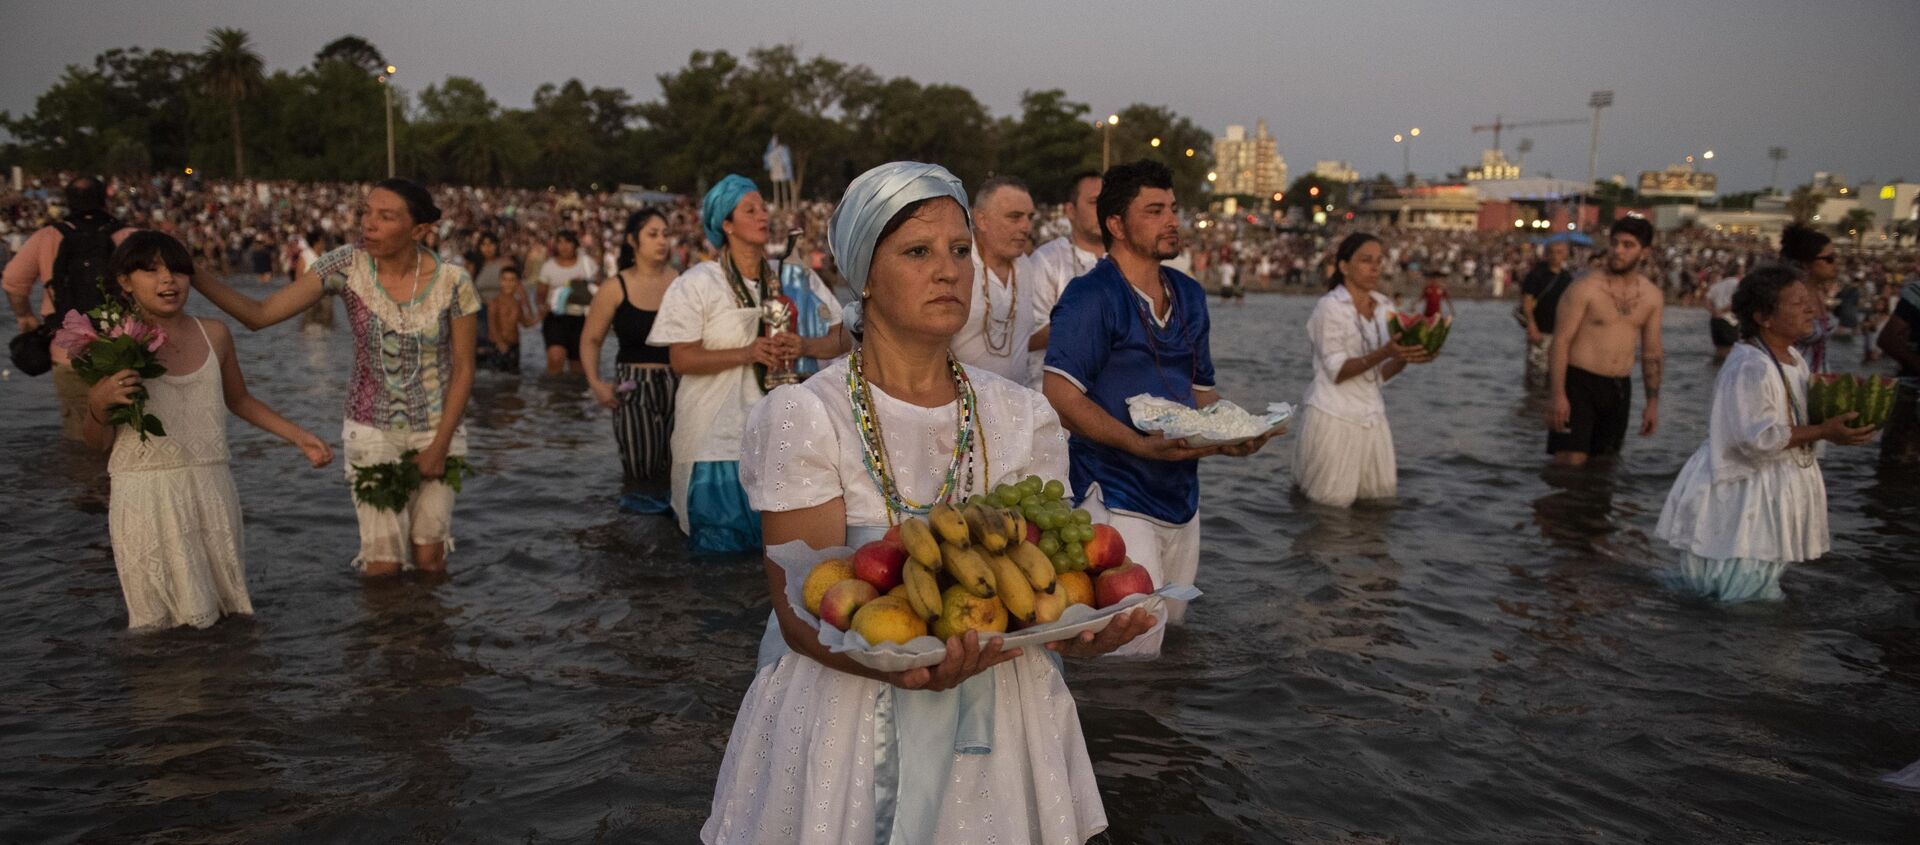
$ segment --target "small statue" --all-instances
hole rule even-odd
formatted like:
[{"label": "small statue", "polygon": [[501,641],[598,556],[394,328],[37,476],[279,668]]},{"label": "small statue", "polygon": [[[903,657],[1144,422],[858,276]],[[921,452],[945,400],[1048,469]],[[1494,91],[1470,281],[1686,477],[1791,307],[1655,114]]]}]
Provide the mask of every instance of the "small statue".
[{"label": "small statue", "polygon": [[[782,294],[772,294],[766,297],[762,305],[762,321],[765,326],[764,337],[776,337],[784,333],[796,333],[797,312],[793,300]],[[770,389],[776,386],[798,383],[803,377],[793,369],[790,361],[779,367],[769,367],[761,380],[764,388]]]}]

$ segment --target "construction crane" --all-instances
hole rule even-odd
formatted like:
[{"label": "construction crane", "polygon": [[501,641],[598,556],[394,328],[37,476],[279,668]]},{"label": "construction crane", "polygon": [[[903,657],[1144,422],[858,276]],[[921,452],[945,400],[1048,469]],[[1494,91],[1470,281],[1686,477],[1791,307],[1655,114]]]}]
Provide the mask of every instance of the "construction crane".
[{"label": "construction crane", "polygon": [[1583,124],[1588,122],[1587,118],[1571,119],[1559,119],[1513,122],[1504,122],[1501,115],[1497,115],[1493,123],[1484,125],[1477,125],[1471,128],[1474,133],[1489,131],[1493,132],[1493,149],[1500,150],[1500,136],[1503,129],[1514,128],[1537,127],[1564,125]]}]

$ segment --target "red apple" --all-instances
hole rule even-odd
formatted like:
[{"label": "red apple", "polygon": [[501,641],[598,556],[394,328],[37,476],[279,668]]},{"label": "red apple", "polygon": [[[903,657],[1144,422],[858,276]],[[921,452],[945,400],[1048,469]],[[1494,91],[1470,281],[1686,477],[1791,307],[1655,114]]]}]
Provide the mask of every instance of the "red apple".
[{"label": "red apple", "polygon": [[821,601],[821,618],[824,623],[845,631],[850,629],[851,620],[860,607],[878,598],[879,594],[870,583],[856,578],[841,581],[828,588]]},{"label": "red apple", "polygon": [[855,577],[872,585],[878,593],[885,594],[902,583],[902,573],[908,554],[903,544],[882,539],[865,544],[852,555],[852,570]]},{"label": "red apple", "polygon": [[900,525],[896,524],[891,527],[883,536],[883,540],[890,542],[900,543],[900,533],[901,529]]},{"label": "red apple", "polygon": [[1042,535],[1040,528],[1032,521],[1030,520],[1025,522],[1026,536],[1026,541],[1037,545]]},{"label": "red apple", "polygon": [[1124,540],[1118,531],[1108,524],[1096,524],[1092,526],[1093,537],[1084,543],[1083,550],[1087,558],[1089,570],[1096,573],[1121,565],[1126,559],[1126,549]]},{"label": "red apple", "polygon": [[1120,566],[1112,568],[1100,574],[1094,586],[1095,606],[1101,608],[1112,606],[1130,595],[1151,593],[1156,588],[1148,570],[1126,559]]}]

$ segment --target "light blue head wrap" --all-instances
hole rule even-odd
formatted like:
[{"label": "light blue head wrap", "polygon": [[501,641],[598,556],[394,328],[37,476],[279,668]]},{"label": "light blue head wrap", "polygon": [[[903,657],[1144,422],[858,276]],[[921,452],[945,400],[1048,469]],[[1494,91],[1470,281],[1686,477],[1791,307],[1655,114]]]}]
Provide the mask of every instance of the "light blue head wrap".
[{"label": "light blue head wrap", "polygon": [[837,266],[849,285],[857,292],[864,292],[880,232],[900,209],[915,202],[936,197],[952,197],[967,214],[969,200],[962,183],[942,166],[899,160],[876,167],[862,174],[851,183],[833,213],[828,226],[828,241]]},{"label": "light blue head wrap", "polygon": [[721,226],[747,194],[759,192],[757,186],[748,178],[730,173],[713,186],[704,196],[701,206],[701,223],[707,239],[716,248],[723,246],[725,235]]}]

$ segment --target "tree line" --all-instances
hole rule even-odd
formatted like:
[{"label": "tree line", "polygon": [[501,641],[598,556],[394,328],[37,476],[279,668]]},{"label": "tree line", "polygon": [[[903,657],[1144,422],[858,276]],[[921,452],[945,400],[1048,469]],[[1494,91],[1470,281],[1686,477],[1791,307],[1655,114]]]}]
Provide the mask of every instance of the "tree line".
[{"label": "tree line", "polygon": [[[1025,178],[1040,201],[1060,201],[1074,172],[1100,167],[1104,139],[1114,162],[1152,156],[1171,166],[1181,196],[1198,199],[1212,163],[1210,133],[1166,107],[1136,103],[1117,111],[1118,124],[1097,129],[1093,110],[1057,88],[1024,92],[1018,114],[996,117],[964,86],[883,77],[868,68],[779,46],[755,48],[742,57],[723,51],[694,51],[683,67],[658,75],[659,97],[641,102],[623,88],[590,86],[577,79],[538,87],[528,108],[503,108],[476,79],[455,75],[410,95],[394,89],[396,161],[400,174],[429,182],[526,187],[603,187],[632,182],[678,192],[698,192],[730,171],[765,179],[764,153],[770,136],[791,147],[798,195],[831,200],[858,172],[891,159],[940,162],[970,185],[999,172]],[[116,47],[97,56],[91,66],[70,65],[25,115],[0,114],[0,162],[40,170],[72,170],[127,176],[194,170],[206,176],[356,182],[386,175],[384,55],[364,37],[346,35],[323,46],[306,67],[268,71],[244,30],[217,28],[201,52]]]}]

